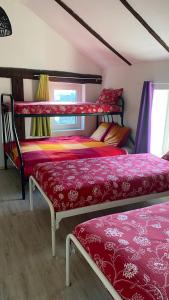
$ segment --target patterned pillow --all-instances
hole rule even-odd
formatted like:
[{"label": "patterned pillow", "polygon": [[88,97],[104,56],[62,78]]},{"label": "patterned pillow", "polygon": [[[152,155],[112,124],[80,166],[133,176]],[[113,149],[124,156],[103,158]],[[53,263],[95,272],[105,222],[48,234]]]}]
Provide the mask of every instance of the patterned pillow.
[{"label": "patterned pillow", "polygon": [[101,123],[99,126],[94,132],[91,136],[91,138],[97,141],[103,141],[105,136],[112,125],[111,123]]},{"label": "patterned pillow", "polygon": [[103,104],[117,104],[118,102],[119,97],[122,96],[123,90],[123,88],[119,89],[103,89],[99,97],[96,102],[96,103]]},{"label": "patterned pillow", "polygon": [[117,124],[113,124],[107,133],[104,138],[104,142],[108,144],[110,144],[117,147],[121,147],[124,146],[128,138],[131,131],[131,129],[126,127],[123,127]]}]

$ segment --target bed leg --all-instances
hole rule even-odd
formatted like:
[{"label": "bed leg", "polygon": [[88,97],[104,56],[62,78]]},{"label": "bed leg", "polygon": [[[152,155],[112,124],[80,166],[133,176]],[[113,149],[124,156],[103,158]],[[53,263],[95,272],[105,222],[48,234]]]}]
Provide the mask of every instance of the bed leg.
[{"label": "bed leg", "polygon": [[5,153],[4,158],[4,169],[7,170],[8,168],[7,164],[8,158]]},{"label": "bed leg", "polygon": [[25,200],[25,182],[24,171],[22,167],[21,167],[20,171],[21,181],[22,195],[22,199]]},{"label": "bed leg", "polygon": [[70,285],[70,240],[71,242],[70,237],[70,235],[68,235],[66,239],[66,287],[69,287]]},{"label": "bed leg", "polygon": [[124,125],[123,114],[120,114],[121,120],[121,126],[124,127]]},{"label": "bed leg", "polygon": [[33,185],[34,187],[33,181],[31,175],[29,178],[29,196],[30,206],[30,210],[33,211]]},{"label": "bed leg", "polygon": [[22,194],[22,199],[25,200],[25,182],[23,178],[21,178]]},{"label": "bed leg", "polygon": [[51,211],[51,230],[52,246],[52,256],[54,257],[56,254],[56,235],[55,237],[56,228],[55,213],[54,211],[55,210]]},{"label": "bed leg", "polygon": [[52,240],[52,256],[54,257],[56,254],[56,243],[55,230],[54,226],[51,226]]}]

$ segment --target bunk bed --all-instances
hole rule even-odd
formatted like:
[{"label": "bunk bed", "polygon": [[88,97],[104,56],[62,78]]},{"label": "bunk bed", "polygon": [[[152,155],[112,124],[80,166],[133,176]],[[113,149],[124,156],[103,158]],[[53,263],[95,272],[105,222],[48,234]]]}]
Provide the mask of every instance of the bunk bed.
[{"label": "bunk bed", "polygon": [[52,251],[53,257],[55,254],[55,234],[61,220],[67,217],[120,206],[136,203],[150,199],[159,199],[160,197],[169,196],[169,161],[157,157],[151,154],[129,154],[127,155],[119,155],[111,157],[95,158],[88,158],[77,160],[63,161],[51,163],[51,162],[37,164],[33,171],[33,175],[29,177],[30,187],[30,206],[33,210],[33,187],[36,187],[46,201],[49,207],[51,215]]},{"label": "bunk bed", "polygon": [[114,300],[132,300],[130,299],[146,300],[169,299],[169,279],[168,275],[169,269],[168,265],[169,249],[169,242],[168,235],[169,221],[168,217],[169,211],[169,201],[164,203],[153,205],[149,207],[139,209],[96,218],[85,222],[76,226],[72,234],[69,234],[66,241],[66,286],[70,286],[70,256],[73,245],[78,249],[81,254],[99,278]]},{"label": "bunk bed", "polygon": [[[66,142],[66,138],[60,139],[56,138],[34,139],[19,141],[15,123],[17,118],[44,117],[67,116],[96,116],[98,121],[100,115],[106,120],[106,116],[109,122],[113,122],[113,116],[119,116],[121,121],[121,125],[124,126],[123,122],[124,112],[124,101],[122,97],[119,98],[118,104],[114,105],[91,103],[86,103],[71,104],[69,103],[65,104],[53,102],[19,101],[14,101],[12,94],[2,94],[1,97],[2,119],[3,135],[5,169],[7,169],[7,160],[10,159],[10,160],[20,173],[23,199],[25,199],[25,183],[27,179],[32,173],[33,166],[37,163],[41,162],[62,160],[69,159],[74,159],[88,157],[106,156],[122,154],[127,154],[124,150],[115,147],[97,143],[94,143],[90,138],[78,137],[70,137],[69,141]],[[75,146],[73,147],[74,151],[66,151],[63,156],[63,151],[55,151],[59,143],[66,145],[66,143],[79,144],[89,143],[88,147],[85,147],[89,150],[84,152],[82,145],[82,150],[78,149],[75,152]],[[52,148],[51,155],[45,151],[47,144],[52,144]],[[35,154],[34,148],[38,149]],[[32,146],[33,152],[30,151]]]}]

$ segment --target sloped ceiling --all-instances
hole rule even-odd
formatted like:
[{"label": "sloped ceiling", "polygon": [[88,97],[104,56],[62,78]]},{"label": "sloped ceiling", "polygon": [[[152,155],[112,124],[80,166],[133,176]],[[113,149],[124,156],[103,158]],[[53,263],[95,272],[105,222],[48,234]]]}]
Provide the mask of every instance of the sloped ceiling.
[{"label": "sloped ceiling", "polygon": [[[150,34],[135,18],[122,4],[119,0],[64,0],[65,5],[66,4],[75,12],[91,27],[97,32],[113,47],[122,55],[133,64],[137,62],[158,60],[165,59],[169,59],[169,54]],[[25,5],[52,27],[60,34],[69,41],[83,53],[90,58],[101,67],[105,68],[113,64],[126,64],[103,45],[75,20],[61,7],[53,0],[35,0],[18,0]],[[169,46],[169,36],[168,32],[169,24],[169,0],[128,0],[129,4],[134,8]]]}]

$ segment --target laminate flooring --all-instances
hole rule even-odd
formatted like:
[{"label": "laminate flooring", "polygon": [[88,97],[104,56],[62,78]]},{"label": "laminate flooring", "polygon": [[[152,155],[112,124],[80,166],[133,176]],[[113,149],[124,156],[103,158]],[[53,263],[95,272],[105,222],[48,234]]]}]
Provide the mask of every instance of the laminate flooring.
[{"label": "laminate flooring", "polygon": [[90,218],[106,214],[143,206],[154,203],[150,201],[146,203],[135,206],[130,206],[111,210],[104,212],[95,213],[72,217],[63,220],[57,233],[56,241],[57,245],[57,254],[54,259],[51,255],[50,219],[49,210],[45,202],[36,191],[34,212],[29,211],[28,190],[26,200],[21,200],[19,178],[17,172],[13,169],[5,171],[0,171],[0,300],[108,300],[112,299],[88,265],[81,256],[77,253],[71,257],[71,279],[72,285],[68,288],[65,287],[65,239],[67,234],[71,232],[75,225]]}]

